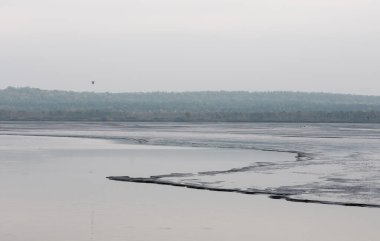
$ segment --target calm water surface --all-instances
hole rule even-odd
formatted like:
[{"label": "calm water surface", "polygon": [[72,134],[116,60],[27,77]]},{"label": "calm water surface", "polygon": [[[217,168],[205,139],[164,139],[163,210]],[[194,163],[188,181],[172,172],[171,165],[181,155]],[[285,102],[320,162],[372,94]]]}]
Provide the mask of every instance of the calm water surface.
[{"label": "calm water surface", "polygon": [[[361,130],[349,130],[350,136],[343,130],[341,135],[350,137],[331,138],[335,135],[332,131],[305,133],[291,138],[296,128],[283,127],[281,134],[274,131],[266,133],[267,126],[237,128],[233,126],[195,126],[183,125],[177,126],[145,124],[116,125],[85,123],[80,124],[52,123],[41,126],[36,123],[1,123],[0,129],[0,240],[63,240],[170,240],[293,240],[353,240],[376,241],[379,237],[380,209],[296,203],[270,199],[263,195],[256,196],[195,190],[165,186],[111,181],[104,177],[123,175],[138,177],[176,173],[186,173],[190,176],[180,178],[172,177],[167,178],[176,182],[201,184],[218,187],[271,189],[275,191],[285,187],[289,188],[315,191],[295,194],[332,200],[348,200],[377,203],[378,173],[378,158],[375,147],[377,129],[371,130],[372,135],[364,135]],[[226,170],[254,166],[258,163],[271,164],[249,170],[225,173]],[[347,188],[335,187],[339,179],[347,179],[352,176],[353,182],[339,181]],[[353,192],[351,187],[358,184],[369,188]],[[300,160],[294,150],[308,154]],[[260,151],[251,149],[271,149],[277,151]],[[351,171],[353,167],[362,167],[355,172]],[[210,171],[214,174],[206,175],[200,173]],[[335,175],[345,170],[344,176]],[[327,181],[334,174],[336,179]],[[328,183],[334,188],[325,188]],[[74,138],[66,136],[87,137]]]}]

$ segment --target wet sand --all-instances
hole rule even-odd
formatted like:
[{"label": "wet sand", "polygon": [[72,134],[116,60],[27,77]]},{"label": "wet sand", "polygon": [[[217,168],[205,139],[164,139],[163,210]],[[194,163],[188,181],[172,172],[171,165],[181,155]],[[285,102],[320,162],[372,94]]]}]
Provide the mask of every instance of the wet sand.
[{"label": "wet sand", "polygon": [[374,208],[350,207],[316,204],[295,203],[270,199],[264,195],[245,195],[139,183],[118,182],[107,180],[106,176],[119,176],[128,175],[146,177],[156,174],[216,170],[221,170],[249,164],[257,157],[271,159],[280,157],[285,158],[294,158],[291,154],[241,150],[202,148],[185,148],[119,144],[109,141],[89,139],[40,137],[0,136],[0,239],[10,241],[29,241],[51,240],[60,241],[115,240],[160,240],[164,241],[191,240],[277,240],[294,241],[298,240],[319,241],[376,241],[379,237],[380,209]]}]

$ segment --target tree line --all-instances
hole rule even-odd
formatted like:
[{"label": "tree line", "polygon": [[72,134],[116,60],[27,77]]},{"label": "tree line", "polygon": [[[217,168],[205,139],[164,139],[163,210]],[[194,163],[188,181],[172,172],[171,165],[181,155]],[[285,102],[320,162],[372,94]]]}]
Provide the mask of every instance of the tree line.
[{"label": "tree line", "polygon": [[380,96],[366,96],[320,93],[284,92],[246,92],[242,91],[168,92],[132,93],[103,93],[42,90],[33,88],[17,88],[10,87],[0,91],[0,121],[8,121],[13,120],[22,121],[37,120],[56,121],[177,121],[206,122],[210,121],[233,122],[357,122],[361,123],[368,122],[372,123],[380,122]]}]

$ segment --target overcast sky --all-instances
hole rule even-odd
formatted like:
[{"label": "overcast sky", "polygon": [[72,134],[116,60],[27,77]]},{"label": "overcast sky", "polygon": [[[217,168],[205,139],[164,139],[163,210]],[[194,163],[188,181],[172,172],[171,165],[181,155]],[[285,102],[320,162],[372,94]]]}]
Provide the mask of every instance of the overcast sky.
[{"label": "overcast sky", "polygon": [[[380,1],[368,0],[153,0],[0,0],[0,89],[10,86],[28,86],[46,89],[58,89],[82,91],[108,91],[112,92],[147,91],[227,90],[272,91],[276,90],[315,91],[380,95]],[[92,80],[96,81],[95,85],[89,84]]]}]

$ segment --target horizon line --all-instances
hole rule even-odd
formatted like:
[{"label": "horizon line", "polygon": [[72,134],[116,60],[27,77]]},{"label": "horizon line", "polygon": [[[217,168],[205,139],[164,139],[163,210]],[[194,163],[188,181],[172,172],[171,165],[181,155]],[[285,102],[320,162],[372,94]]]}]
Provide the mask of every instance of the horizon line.
[{"label": "horizon line", "polygon": [[46,89],[37,87],[25,86],[7,86],[7,87],[0,89],[1,92],[7,89],[32,89],[44,91],[54,91],[69,92],[82,93],[105,94],[114,94],[143,93],[147,94],[152,93],[191,93],[222,92],[236,93],[240,92],[247,93],[291,93],[314,94],[325,94],[338,95],[357,96],[380,97],[380,95],[366,94],[346,93],[338,92],[316,91],[312,91],[290,90],[259,90],[255,91],[249,90],[222,90],[224,89],[218,90],[180,90],[176,91],[170,90],[160,90],[138,91],[133,91],[113,92],[109,91],[89,90],[83,91],[79,90],[57,89]]}]

